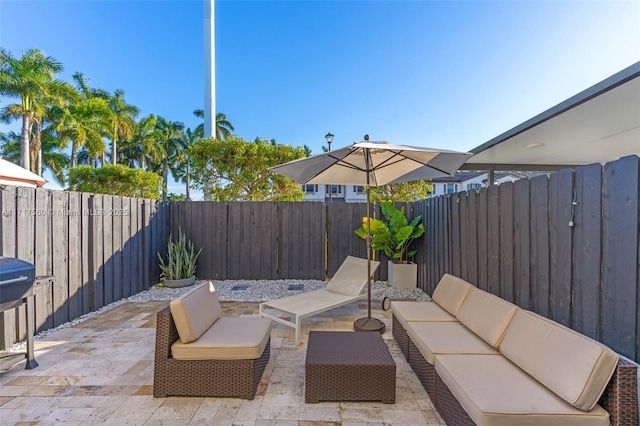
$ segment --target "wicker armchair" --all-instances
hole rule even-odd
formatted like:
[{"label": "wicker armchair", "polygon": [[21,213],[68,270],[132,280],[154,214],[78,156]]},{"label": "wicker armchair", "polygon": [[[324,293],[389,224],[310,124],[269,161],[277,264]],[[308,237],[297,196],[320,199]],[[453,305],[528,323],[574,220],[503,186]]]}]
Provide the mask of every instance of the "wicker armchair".
[{"label": "wicker armchair", "polygon": [[173,358],[171,354],[171,345],[179,339],[176,325],[168,307],[157,313],[153,397],[184,396],[233,397],[248,399],[254,399],[257,388],[270,357],[270,339],[261,356],[257,359],[215,360],[178,360]]}]

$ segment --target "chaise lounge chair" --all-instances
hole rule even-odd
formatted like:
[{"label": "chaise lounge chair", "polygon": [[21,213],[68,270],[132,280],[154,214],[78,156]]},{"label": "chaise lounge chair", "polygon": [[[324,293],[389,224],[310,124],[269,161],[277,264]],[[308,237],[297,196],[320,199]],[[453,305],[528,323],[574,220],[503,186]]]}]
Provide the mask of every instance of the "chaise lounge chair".
[{"label": "chaise lounge chair", "polygon": [[[348,256],[325,288],[267,302],[261,303],[259,307],[260,316],[269,318],[275,321],[295,329],[295,344],[299,345],[302,319],[345,305],[367,298],[367,292],[361,293],[367,282],[367,260],[351,256]],[[295,321],[288,321],[272,314],[265,312],[265,309],[273,309],[291,314],[295,317]],[[371,261],[371,275],[379,268],[380,261]],[[371,292],[372,296],[378,294],[383,293],[385,288]]]}]

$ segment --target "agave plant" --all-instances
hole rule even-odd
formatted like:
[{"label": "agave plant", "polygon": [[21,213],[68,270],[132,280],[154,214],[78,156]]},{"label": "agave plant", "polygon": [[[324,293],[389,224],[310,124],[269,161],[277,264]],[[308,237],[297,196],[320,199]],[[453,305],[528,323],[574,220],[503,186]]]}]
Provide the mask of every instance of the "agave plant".
[{"label": "agave plant", "polygon": [[179,280],[189,278],[195,275],[197,258],[202,250],[202,248],[196,253],[193,242],[189,241],[180,227],[178,227],[178,237],[177,242],[173,242],[171,234],[168,241],[168,250],[166,263],[159,252],[160,267],[162,271],[161,278],[165,280]]}]

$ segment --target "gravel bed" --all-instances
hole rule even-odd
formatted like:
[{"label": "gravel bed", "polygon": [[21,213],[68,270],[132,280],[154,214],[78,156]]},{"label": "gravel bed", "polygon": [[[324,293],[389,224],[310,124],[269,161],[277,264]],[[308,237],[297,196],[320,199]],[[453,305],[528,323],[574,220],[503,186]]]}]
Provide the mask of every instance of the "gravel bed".
[{"label": "gravel bed", "polygon": [[[263,302],[323,288],[327,285],[327,281],[317,280],[290,280],[234,280],[212,281],[220,301],[253,302]],[[109,304],[94,312],[88,313],[57,327],[43,331],[34,336],[34,341],[42,340],[58,330],[70,327],[109,310],[124,303],[131,302],[141,302],[153,300],[172,300],[189,290],[192,286],[181,288],[170,288],[155,286],[150,289],[124,299]],[[386,288],[385,294],[392,299],[414,299],[418,301],[427,301],[431,298],[420,289],[402,289],[390,287],[387,282],[379,281],[372,283],[372,290]],[[21,341],[8,350],[24,350],[25,342]],[[383,295],[372,296],[372,300],[381,300]],[[289,286],[296,286],[303,289],[290,290]],[[205,281],[198,281],[195,285]]]}]

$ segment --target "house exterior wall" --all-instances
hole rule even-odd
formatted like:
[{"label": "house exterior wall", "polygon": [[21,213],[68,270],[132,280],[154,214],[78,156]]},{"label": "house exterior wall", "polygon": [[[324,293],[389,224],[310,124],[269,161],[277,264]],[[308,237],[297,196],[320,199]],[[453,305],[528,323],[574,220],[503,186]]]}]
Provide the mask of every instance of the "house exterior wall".
[{"label": "house exterior wall", "polygon": [[[337,185],[336,191],[332,194],[331,199],[334,200],[348,202],[366,202],[366,193],[362,190],[358,190],[359,187],[351,185]],[[302,188],[305,193],[303,201],[315,201],[328,202],[329,200],[328,185],[317,184],[319,185],[302,185]]]}]

